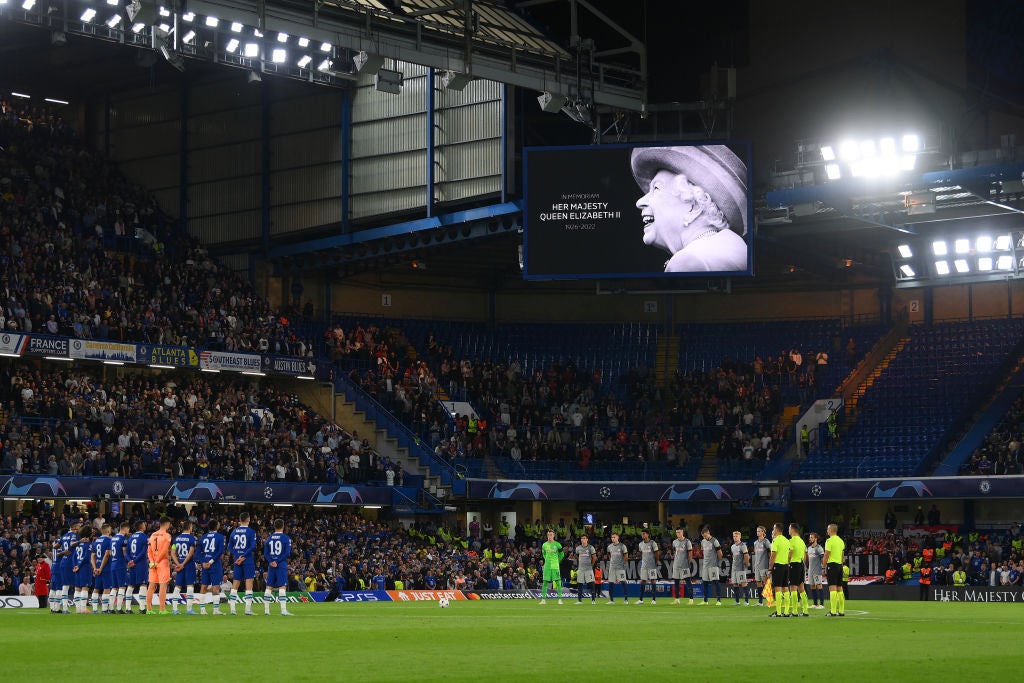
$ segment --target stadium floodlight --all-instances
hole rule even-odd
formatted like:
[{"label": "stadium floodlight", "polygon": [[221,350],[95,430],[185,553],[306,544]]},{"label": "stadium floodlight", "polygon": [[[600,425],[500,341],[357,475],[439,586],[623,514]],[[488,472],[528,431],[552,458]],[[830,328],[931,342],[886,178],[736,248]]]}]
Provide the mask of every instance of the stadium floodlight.
[{"label": "stadium floodlight", "polygon": [[312,57],[308,55],[305,55],[298,60],[298,66],[301,68],[307,68],[311,61],[312,61]]},{"label": "stadium floodlight", "polygon": [[836,157],[833,147],[829,145],[824,146],[820,147],[820,152],[822,156],[823,161],[830,162],[835,161]]},{"label": "stadium floodlight", "polygon": [[964,273],[969,272],[969,265],[966,259],[957,259],[954,261],[954,265],[958,273]]},{"label": "stadium floodlight", "polygon": [[955,250],[956,254],[965,254],[969,253],[970,249],[970,241],[965,238],[960,238],[955,240],[954,245]]},{"label": "stadium floodlight", "polygon": [[1000,270],[1012,270],[1013,266],[1013,257],[1009,255],[1003,255],[998,257],[996,264],[996,267]]},{"label": "stadium floodlight", "polygon": [[232,53],[236,51],[239,46],[239,41],[233,38],[229,40],[226,46],[227,52]]},{"label": "stadium floodlight", "polygon": [[170,11],[166,8],[164,6],[160,6],[158,10],[159,14],[159,16],[164,17],[170,17],[171,15]]},{"label": "stadium floodlight", "polygon": [[908,154],[901,157],[900,170],[907,171],[914,170],[916,163],[916,155]]},{"label": "stadium floodlight", "polygon": [[916,274],[914,270],[911,265],[907,264],[903,264],[900,268],[901,273],[906,277],[915,277]]},{"label": "stadium floodlight", "polygon": [[184,35],[182,39],[183,43],[190,44],[194,40],[196,35],[195,31],[191,30]]},{"label": "stadium floodlight", "polygon": [[140,33],[145,27],[145,23],[141,22],[136,22],[138,23],[133,24],[131,28],[132,32],[136,34]]},{"label": "stadium floodlight", "polygon": [[287,52],[285,49],[277,48],[272,50],[272,56],[271,61],[278,64],[283,63],[287,60]]},{"label": "stadium floodlight", "polygon": [[15,91],[11,91],[11,95],[15,97],[26,99],[31,99],[31,95],[18,92]]},{"label": "stadium floodlight", "polygon": [[61,105],[68,105],[69,101],[59,99],[55,98],[50,98],[48,97],[43,100],[51,103]]},{"label": "stadium floodlight", "polygon": [[857,143],[852,140],[847,140],[840,143],[840,159],[846,162],[856,161],[859,157],[859,149]]},{"label": "stadium floodlight", "polygon": [[947,243],[942,240],[938,240],[933,242],[933,254],[937,256],[943,256],[947,255],[948,251]]},{"label": "stadium floodlight", "polygon": [[935,262],[936,272],[940,275],[949,275],[950,271],[948,262],[944,260]]},{"label": "stadium floodlight", "polygon": [[91,8],[87,8],[82,14],[80,18],[82,22],[90,23],[97,13],[95,9]]},{"label": "stadium floodlight", "polygon": [[917,153],[920,149],[920,137],[916,134],[907,134],[902,137],[902,151],[906,153]]},{"label": "stadium floodlight", "polygon": [[325,52],[326,53],[331,51],[333,46],[330,42],[323,42],[320,47],[321,52]]},{"label": "stadium floodlight", "polygon": [[375,90],[392,94],[400,94],[404,79],[402,72],[394,70],[384,69],[382,68],[377,71],[374,77]]},{"label": "stadium floodlight", "polygon": [[219,19],[214,16],[207,16],[205,20],[205,25],[210,28],[217,28],[219,24]]},{"label": "stadium floodlight", "polygon": [[1008,235],[1001,235],[996,238],[995,245],[996,250],[1005,251],[1010,249],[1012,243],[1011,236],[1007,234]]},{"label": "stadium floodlight", "polygon": [[309,47],[310,41],[308,38],[304,37],[300,37],[298,40],[298,45],[303,48]]},{"label": "stadium floodlight", "polygon": [[110,5],[111,6],[117,6],[120,4],[120,0],[106,0],[106,4]]},{"label": "stadium floodlight", "polygon": [[182,14],[182,19],[186,22],[190,23],[194,21],[195,17],[196,16],[194,12],[190,11]]},{"label": "stadium floodlight", "polygon": [[257,28],[253,28],[253,33],[254,37],[260,38],[264,37],[264,34]]},{"label": "stadium floodlight", "polygon": [[372,74],[376,74],[384,65],[384,57],[363,51],[362,51],[353,56],[353,61],[356,71]]},{"label": "stadium floodlight", "polygon": [[281,43],[287,43],[289,36],[288,34],[283,32],[279,32],[277,35],[277,41]]},{"label": "stadium floodlight", "polygon": [[443,88],[447,90],[462,91],[473,79],[471,75],[449,70],[441,73],[441,83]]},{"label": "stadium floodlight", "polygon": [[237,21],[231,23],[230,30],[235,33],[239,33],[244,29],[243,24]]},{"label": "stadium floodlight", "polygon": [[879,147],[880,151],[883,156],[896,156],[896,148],[895,139],[891,137],[885,137],[879,140]]},{"label": "stadium floodlight", "polygon": [[860,153],[863,158],[870,158],[874,157],[876,153],[875,142],[869,139],[870,140],[865,140],[860,143]]},{"label": "stadium floodlight", "polygon": [[119,25],[122,20],[120,14],[115,14],[107,20],[106,24],[112,29]]},{"label": "stadium floodlight", "polygon": [[157,28],[165,35],[170,33],[171,27],[169,24],[165,23],[161,23]]},{"label": "stadium floodlight", "polygon": [[244,47],[244,51],[243,53],[245,57],[254,58],[259,56],[259,43],[246,43]]},{"label": "stadium floodlight", "polygon": [[910,246],[906,244],[900,244],[898,248],[899,253],[902,258],[912,258],[913,254],[912,250]]},{"label": "stadium floodlight", "polygon": [[976,240],[976,250],[980,253],[987,253],[992,251],[993,241],[991,236],[984,235],[978,237]]},{"label": "stadium floodlight", "polygon": [[22,4],[22,9],[27,10],[31,10],[35,4],[35,0],[24,0]]},{"label": "stadium floodlight", "polygon": [[825,165],[826,175],[829,180],[837,180],[841,178],[841,172],[839,164],[831,163]]},{"label": "stadium floodlight", "polygon": [[323,59],[317,68],[319,72],[327,72],[331,70],[331,61],[328,59]]},{"label": "stadium floodlight", "polygon": [[993,259],[990,257],[980,257],[978,260],[978,267],[979,271],[991,271],[993,268]]}]

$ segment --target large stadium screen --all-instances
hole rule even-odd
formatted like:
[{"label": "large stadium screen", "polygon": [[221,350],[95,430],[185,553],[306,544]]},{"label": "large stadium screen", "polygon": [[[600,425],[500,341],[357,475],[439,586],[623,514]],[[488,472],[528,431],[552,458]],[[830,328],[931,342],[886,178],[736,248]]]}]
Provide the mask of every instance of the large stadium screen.
[{"label": "large stadium screen", "polygon": [[525,279],[643,278],[718,275],[752,275],[751,145],[743,142],[695,144],[619,145],[526,148],[524,165],[525,223],[523,270]]}]

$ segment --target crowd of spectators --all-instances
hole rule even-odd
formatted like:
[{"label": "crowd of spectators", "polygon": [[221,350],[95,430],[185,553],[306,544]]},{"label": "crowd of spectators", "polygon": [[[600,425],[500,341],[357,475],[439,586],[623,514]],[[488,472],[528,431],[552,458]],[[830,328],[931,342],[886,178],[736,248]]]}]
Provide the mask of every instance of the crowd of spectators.
[{"label": "crowd of spectators", "polygon": [[0,430],[0,472],[60,475],[96,475],[332,483],[376,481],[401,484],[404,477],[401,466],[375,450],[355,432],[349,433],[305,407],[294,394],[270,386],[183,371],[157,376],[142,371],[102,376],[74,368],[41,370],[28,363],[18,362],[0,372],[0,391],[5,409]]},{"label": "crowd of spectators", "polygon": [[[351,370],[349,378],[395,414],[441,457],[451,460],[458,458],[508,457],[515,461],[571,461],[583,468],[602,462],[657,462],[684,466],[690,458],[702,456],[709,443],[718,442],[720,457],[764,462],[771,460],[784,438],[779,423],[782,405],[779,390],[761,365],[728,364],[710,371],[679,372],[662,392],[646,367],[634,368],[620,378],[607,378],[568,362],[525,373],[517,360],[499,363],[456,357],[451,347],[429,334],[425,357],[392,351],[409,347],[400,330],[357,327],[346,334],[339,324],[326,333],[350,350],[358,346],[371,362]],[[438,404],[437,398],[465,397],[478,415],[449,416]]]},{"label": "crowd of spectators", "polygon": [[960,474],[969,475],[997,475],[1020,474],[1024,465],[1024,450],[1021,445],[1024,440],[1024,393],[1014,401],[1014,402],[997,426],[983,440],[980,446],[960,468]]},{"label": "crowd of spectators", "polygon": [[82,144],[74,130],[53,111],[0,100],[0,328],[7,330],[173,345],[187,345],[308,357],[316,354],[315,341],[298,334],[285,312],[275,311],[242,277],[216,263],[200,245],[162,212],[150,195],[124,178],[111,163]]}]

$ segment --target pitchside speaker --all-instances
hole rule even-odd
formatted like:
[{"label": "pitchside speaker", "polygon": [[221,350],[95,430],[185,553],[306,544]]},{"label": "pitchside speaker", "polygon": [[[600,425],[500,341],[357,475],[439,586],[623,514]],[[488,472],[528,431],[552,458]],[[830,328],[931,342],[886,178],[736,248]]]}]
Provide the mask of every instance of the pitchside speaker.
[{"label": "pitchside speaker", "polygon": [[143,23],[147,25],[151,25],[155,24],[158,18],[158,6],[156,0],[132,0],[125,9],[130,24]]},{"label": "pitchside speaker", "polygon": [[549,92],[545,92],[538,97],[538,103],[543,111],[553,113],[559,113],[569,98],[559,95],[555,95]]}]

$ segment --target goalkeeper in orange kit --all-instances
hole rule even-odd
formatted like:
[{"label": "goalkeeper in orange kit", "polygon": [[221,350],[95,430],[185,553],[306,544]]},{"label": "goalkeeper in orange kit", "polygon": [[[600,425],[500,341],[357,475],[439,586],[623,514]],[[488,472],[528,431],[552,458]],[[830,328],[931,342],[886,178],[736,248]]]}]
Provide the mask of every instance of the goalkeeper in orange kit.
[{"label": "goalkeeper in orange kit", "polygon": [[159,586],[160,615],[167,615],[166,603],[167,595],[167,585],[170,579],[170,561],[171,537],[168,531],[171,523],[170,518],[163,516],[159,522],[159,529],[150,536],[147,554],[149,561],[149,581],[146,598],[146,607],[150,615],[156,613],[152,608],[152,601],[157,585]]}]

